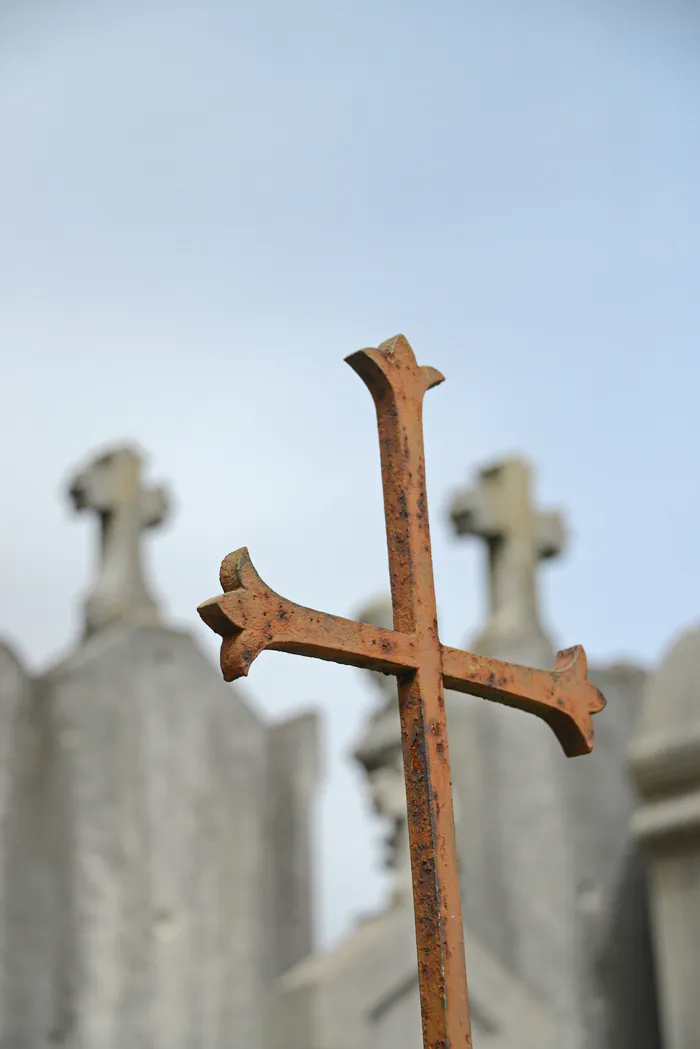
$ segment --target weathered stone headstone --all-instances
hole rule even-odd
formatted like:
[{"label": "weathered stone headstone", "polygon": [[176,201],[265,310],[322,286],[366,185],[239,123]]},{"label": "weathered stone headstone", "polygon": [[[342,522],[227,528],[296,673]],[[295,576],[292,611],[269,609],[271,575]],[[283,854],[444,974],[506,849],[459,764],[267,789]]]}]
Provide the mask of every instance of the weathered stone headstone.
[{"label": "weathered stone headstone", "polygon": [[700,1031],[700,823],[700,628],[683,634],[672,647],[648,685],[642,717],[631,751],[631,762],[640,789],[641,801],[632,826],[651,861],[649,881],[664,1049],[695,1049]]},{"label": "weathered stone headstone", "polygon": [[42,794],[43,748],[36,721],[34,682],[9,645],[0,644],[0,1048],[11,1049],[44,1045],[45,1031],[41,1026],[50,1005],[51,985],[43,960],[50,944],[53,888],[47,866],[46,839],[47,822],[38,801]]},{"label": "weathered stone headstone", "polygon": [[[580,761],[562,762],[557,746],[543,726],[531,723],[517,711],[495,711],[486,703],[475,703],[462,716],[471,721],[458,730],[450,723],[454,775],[463,810],[462,825],[471,847],[463,849],[465,917],[495,952],[503,964],[553,1010],[562,1044],[590,1049],[657,1047],[651,962],[640,856],[627,830],[635,796],[624,758],[638,711],[645,675],[641,668],[623,665],[589,670],[589,678],[603,691],[609,705],[597,720],[594,752]],[[564,525],[558,514],[533,509],[530,468],[524,460],[510,459],[481,472],[477,485],[454,500],[451,518],[458,534],[484,538],[488,548],[490,609],[487,623],[468,647],[483,654],[545,667],[554,665],[555,647],[543,625],[538,602],[537,569],[539,562],[563,551]]]},{"label": "weathered stone headstone", "polygon": [[142,540],[144,530],[161,524],[166,516],[168,506],[166,492],[162,487],[144,487],[141,482],[142,464],[141,456],[135,449],[125,446],[95,458],[88,468],[75,477],[70,490],[70,495],[77,510],[90,510],[98,515],[100,520],[100,545],[97,577],[85,601],[85,632],[88,636],[116,623],[128,623],[132,625],[154,625],[160,622],[159,610],[147,584],[142,560]]},{"label": "weathered stone headstone", "polygon": [[457,494],[450,509],[453,525],[458,535],[477,536],[486,542],[488,553],[488,575],[489,609],[487,623],[473,639],[479,653],[490,654],[493,649],[513,651],[513,659],[524,663],[534,657],[538,666],[549,669],[553,664],[555,650],[551,639],[542,623],[538,597],[537,570],[540,561],[554,558],[562,553],[565,537],[562,516],[556,511],[536,511],[532,501],[530,468],[524,460],[507,459],[480,472],[477,485]]},{"label": "weathered stone headstone", "polygon": [[[279,982],[271,1003],[268,1049],[422,1049],[421,1023],[402,749],[395,680],[370,672],[363,672],[377,684],[381,699],[356,747],[355,756],[366,773],[375,811],[388,825],[386,861],[392,875],[392,890],[386,909],[361,921],[338,947],[310,958],[290,970]],[[465,929],[470,977],[470,997],[474,1043],[485,1049],[552,1049],[557,1045],[548,1013],[478,940],[472,928]],[[392,621],[391,601],[377,600],[360,614],[359,620],[390,629]],[[463,704],[465,697],[448,695],[447,703]]]},{"label": "weathered stone headstone", "polygon": [[[262,1049],[265,989],[273,971],[308,951],[311,934],[308,812],[314,785],[313,769],[297,776],[295,761],[315,747],[315,719],[299,718],[268,730],[240,688],[226,686],[189,634],[162,625],[156,602],[144,580],[140,551],[143,531],[163,518],[167,501],[162,490],[143,487],[139,454],[125,447],[99,457],[76,478],[70,490],[76,506],[99,515],[101,544],[97,580],[86,601],[84,642],[37,681],[31,711],[40,747],[26,776],[37,785],[32,804],[51,894],[39,927],[25,901],[41,899],[38,890],[22,897],[22,920],[14,942],[40,937],[43,950],[14,993],[24,1000],[31,986],[48,987],[30,1017],[21,1005],[1,1049],[41,1049],[50,1044],[95,1049],[129,1045],[143,1049]],[[290,825],[282,842],[271,837],[281,820],[274,807],[282,797]],[[279,896],[289,889],[290,915]]]},{"label": "weathered stone headstone", "polygon": [[[563,762],[557,742],[545,726],[535,723],[518,711],[499,711],[486,702],[471,705],[472,735],[478,743],[481,790],[465,799],[471,847],[465,871],[464,908],[466,921],[474,927],[507,968],[552,1009],[561,1033],[572,1047],[583,1044],[577,992],[576,947],[572,915],[575,903],[573,866],[562,777]],[[541,622],[538,602],[536,569],[541,558],[557,556],[563,545],[563,524],[557,515],[534,510],[530,492],[530,474],[527,464],[513,458],[481,472],[477,485],[455,498],[451,513],[458,534],[484,538],[488,548],[490,609],[487,624],[467,645],[473,652],[543,668],[553,667],[556,650]]]},{"label": "weathered stone headstone", "polygon": [[643,692],[647,676],[643,668],[625,663],[590,669],[589,678],[604,692],[609,704],[597,722],[595,748],[584,763],[569,762],[564,781],[569,806],[573,862],[576,881],[576,921],[581,997],[588,1049],[659,1049],[660,1041],[657,1016],[652,943],[650,937],[645,858],[630,830],[630,820],[638,798],[625,756],[640,715]]},{"label": "weathered stone headstone", "polygon": [[319,725],[316,713],[307,713],[267,727],[267,793],[265,837],[267,858],[264,871],[266,894],[266,930],[265,971],[266,983],[273,981],[313,950],[315,921],[314,909],[313,828],[314,802],[321,775]]}]

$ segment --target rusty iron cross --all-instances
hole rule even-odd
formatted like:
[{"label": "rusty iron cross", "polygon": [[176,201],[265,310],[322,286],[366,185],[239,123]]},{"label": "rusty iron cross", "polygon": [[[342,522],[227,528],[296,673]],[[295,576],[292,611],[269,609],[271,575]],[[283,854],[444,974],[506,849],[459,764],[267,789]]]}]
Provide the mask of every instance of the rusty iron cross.
[{"label": "rusty iron cross", "polygon": [[580,645],[558,653],[553,671],[546,672],[487,658],[440,644],[438,629],[426,492],[422,414],[423,394],[445,378],[435,369],[418,366],[409,342],[401,334],[377,347],[356,352],[346,359],[367,386],[376,404],[394,621],[392,631],[322,613],[293,603],[274,592],[258,575],[245,547],[225,557],[219,578],[224,593],[202,604],[198,610],[204,622],[222,637],[221,668],[227,682],[248,674],[252,662],[265,649],[294,653],[391,674],[397,676],[408,815],[424,1048],[429,1049],[463,1049],[471,1046],[470,1024],[444,696],[445,687],[534,713],[550,725],[568,757],[591,752],[593,740],[591,715],[603,709],[605,699],[587,679],[587,660]]}]

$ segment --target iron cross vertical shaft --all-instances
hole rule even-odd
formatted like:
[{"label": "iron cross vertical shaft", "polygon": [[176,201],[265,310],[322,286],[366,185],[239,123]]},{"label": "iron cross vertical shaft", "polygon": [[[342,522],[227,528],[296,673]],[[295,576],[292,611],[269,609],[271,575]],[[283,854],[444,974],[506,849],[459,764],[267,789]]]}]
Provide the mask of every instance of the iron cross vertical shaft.
[{"label": "iron cross vertical shaft", "polygon": [[418,669],[397,678],[409,828],[415,918],[419,941],[419,979],[425,1045],[470,1046],[471,1040],[444,694],[442,656],[438,629],[427,498],[422,414],[424,393],[445,380],[440,371],[418,366],[407,342],[400,336],[376,349],[360,351],[347,359],[350,365],[365,382],[376,404],[388,553],[395,631],[414,636]]},{"label": "iron cross vertical shaft", "polygon": [[422,410],[424,392],[444,379],[435,369],[418,366],[411,347],[401,335],[374,349],[361,350],[347,359],[372,393],[377,413],[394,622],[392,631],[302,607],[275,593],[258,575],[244,547],[224,558],[219,576],[224,593],[202,604],[198,610],[203,620],[222,637],[221,666],[226,681],[246,675],[254,659],[266,649],[306,655],[397,676],[407,800],[424,1049],[469,1049],[471,1040],[444,696],[445,687],[531,712],[549,724],[568,756],[589,753],[594,742],[591,715],[602,709],[605,700],[588,680],[586,658],[580,645],[558,653],[552,672],[515,665],[442,645],[439,639],[430,542],[423,443]]}]

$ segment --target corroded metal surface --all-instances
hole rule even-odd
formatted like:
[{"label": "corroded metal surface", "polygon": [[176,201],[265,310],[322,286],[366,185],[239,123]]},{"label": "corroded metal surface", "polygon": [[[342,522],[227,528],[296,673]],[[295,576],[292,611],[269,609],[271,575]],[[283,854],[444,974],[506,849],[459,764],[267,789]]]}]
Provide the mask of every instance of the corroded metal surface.
[{"label": "corroded metal surface", "polygon": [[405,337],[398,336],[377,348],[359,351],[346,360],[370,389],[377,413],[395,630],[387,630],[298,606],[277,594],[259,578],[245,547],[225,557],[219,576],[224,593],[199,606],[201,618],[222,637],[221,664],[226,681],[246,675],[254,659],[265,649],[295,653],[384,672],[397,676],[408,810],[424,1046],[428,1049],[461,1049],[471,1046],[470,1028],[444,696],[445,687],[527,710],[549,723],[568,756],[590,752],[594,741],[591,716],[605,706],[601,694],[587,679],[586,657],[580,646],[559,653],[552,672],[518,666],[443,646],[439,640],[430,542],[423,443],[422,408],[424,392],[444,379],[434,368],[419,367]]}]

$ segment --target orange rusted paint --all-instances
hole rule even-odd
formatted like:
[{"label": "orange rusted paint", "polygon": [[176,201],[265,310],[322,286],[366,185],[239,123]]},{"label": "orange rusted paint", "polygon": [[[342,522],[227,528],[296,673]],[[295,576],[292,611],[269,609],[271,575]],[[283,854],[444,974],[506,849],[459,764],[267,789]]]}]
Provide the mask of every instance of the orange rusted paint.
[{"label": "orange rusted paint", "polygon": [[424,1049],[467,1049],[471,1039],[444,696],[445,687],[529,711],[549,723],[568,756],[590,752],[594,742],[591,715],[603,709],[605,699],[587,679],[586,656],[580,646],[559,653],[553,671],[534,670],[443,646],[439,639],[429,529],[423,441],[422,404],[425,391],[444,380],[437,370],[418,366],[408,340],[399,335],[375,349],[364,349],[346,359],[371,391],[377,413],[394,620],[394,630],[385,630],[299,606],[276,594],[259,578],[245,547],[225,557],[219,578],[224,593],[199,606],[201,618],[222,637],[221,666],[226,681],[245,676],[255,658],[266,649],[295,653],[393,674],[397,676],[407,797]]}]

